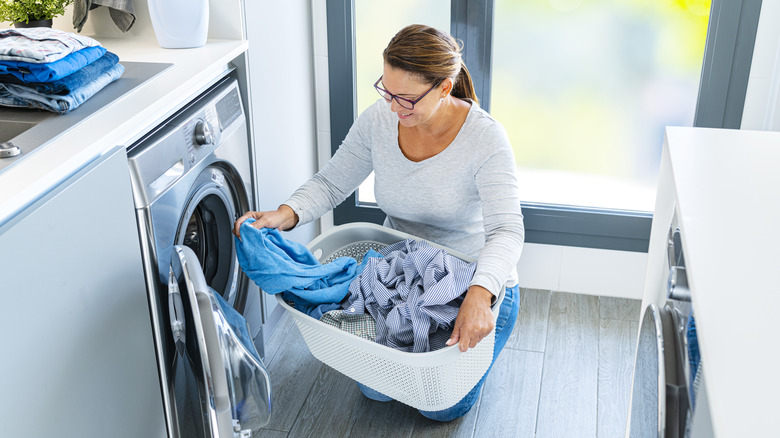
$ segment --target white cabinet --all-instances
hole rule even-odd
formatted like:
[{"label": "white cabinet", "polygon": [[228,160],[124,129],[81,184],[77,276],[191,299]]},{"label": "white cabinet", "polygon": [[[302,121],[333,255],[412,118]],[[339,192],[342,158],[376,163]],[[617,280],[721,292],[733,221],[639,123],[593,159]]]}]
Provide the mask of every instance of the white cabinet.
[{"label": "white cabinet", "polygon": [[2,359],[0,363],[0,385],[4,393],[0,411],[0,437],[166,437],[160,388],[126,157],[124,148],[114,148],[110,154],[101,157],[0,227],[0,340]]}]

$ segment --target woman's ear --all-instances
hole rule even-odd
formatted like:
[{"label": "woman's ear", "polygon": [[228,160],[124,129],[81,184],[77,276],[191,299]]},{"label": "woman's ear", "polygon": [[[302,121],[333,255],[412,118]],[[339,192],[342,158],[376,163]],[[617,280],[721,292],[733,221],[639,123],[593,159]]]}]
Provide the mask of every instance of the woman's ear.
[{"label": "woman's ear", "polygon": [[446,78],[442,81],[441,86],[441,93],[440,98],[442,99],[446,97],[451,94],[453,87],[454,84],[452,79],[450,78]]}]

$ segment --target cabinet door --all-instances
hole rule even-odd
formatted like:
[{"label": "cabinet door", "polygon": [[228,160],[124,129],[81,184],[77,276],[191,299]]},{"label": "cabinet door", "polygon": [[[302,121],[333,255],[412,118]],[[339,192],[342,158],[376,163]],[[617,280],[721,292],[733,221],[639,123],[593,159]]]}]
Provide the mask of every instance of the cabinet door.
[{"label": "cabinet door", "polygon": [[2,355],[0,363],[0,383],[4,396],[0,417],[0,437],[158,437],[166,435],[162,401],[126,156],[123,148],[117,148],[112,154],[102,157],[38,201],[0,228],[0,274],[2,305],[0,309],[0,340]]}]

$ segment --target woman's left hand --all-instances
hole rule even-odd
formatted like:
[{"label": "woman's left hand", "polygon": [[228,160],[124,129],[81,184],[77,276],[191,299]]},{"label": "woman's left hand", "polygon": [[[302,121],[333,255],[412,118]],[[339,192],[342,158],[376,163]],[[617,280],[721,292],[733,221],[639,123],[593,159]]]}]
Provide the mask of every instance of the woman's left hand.
[{"label": "woman's left hand", "polygon": [[458,342],[460,351],[464,352],[471,348],[475,347],[478,342],[490,333],[494,326],[493,315],[490,308],[493,298],[493,294],[484,287],[473,285],[468,290],[460,309],[454,325],[452,334],[446,345],[450,346]]}]

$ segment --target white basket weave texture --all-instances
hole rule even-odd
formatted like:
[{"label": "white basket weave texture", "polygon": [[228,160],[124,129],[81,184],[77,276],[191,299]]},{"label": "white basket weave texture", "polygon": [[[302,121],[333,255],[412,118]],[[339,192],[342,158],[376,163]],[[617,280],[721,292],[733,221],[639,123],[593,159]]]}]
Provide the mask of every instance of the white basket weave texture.
[{"label": "white basket weave texture", "polygon": [[[478,383],[492,362],[495,336],[495,330],[467,352],[460,352],[456,345],[425,353],[411,353],[398,350],[361,338],[319,321],[290,307],[277,295],[278,302],[290,312],[309,349],[316,358],[337,371],[375,390],[409,406],[426,411],[436,411],[448,408],[456,404]],[[308,246],[320,260],[325,260],[342,248],[363,241],[387,245],[409,238],[419,239],[404,233],[367,223],[355,223],[337,227],[315,239]],[[467,261],[474,261],[469,257],[447,249],[450,254]],[[503,294],[494,305],[494,318],[502,301]]]}]

